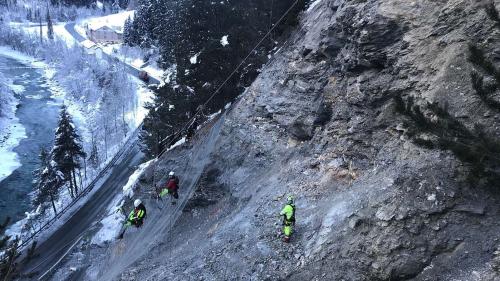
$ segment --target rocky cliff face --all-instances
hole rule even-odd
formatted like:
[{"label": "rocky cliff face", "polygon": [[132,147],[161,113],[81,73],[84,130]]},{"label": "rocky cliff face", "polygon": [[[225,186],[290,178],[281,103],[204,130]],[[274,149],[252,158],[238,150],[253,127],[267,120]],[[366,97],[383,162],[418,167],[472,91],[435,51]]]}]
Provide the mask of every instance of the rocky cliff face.
[{"label": "rocky cliff face", "polygon": [[[318,0],[303,14],[300,27],[268,64],[253,84],[226,114],[220,135],[194,195],[171,231],[155,249],[121,275],[122,280],[417,280],[498,280],[500,213],[498,187],[494,181],[497,170],[494,142],[499,136],[498,125],[500,113],[490,102],[496,100],[495,74],[485,61],[496,67],[498,56],[499,29],[493,13],[484,6],[489,2],[466,0],[430,1],[383,0]],[[280,230],[279,212],[288,193],[297,197],[297,228],[290,245],[283,244],[277,236]],[[480,74],[485,88],[495,88],[486,99],[478,94],[478,87],[471,82],[471,72]],[[471,44],[483,51],[483,64],[471,58]],[[168,153],[156,173],[168,171],[172,162]],[[189,155],[191,147],[181,148]],[[150,184],[152,179],[145,176],[144,180]]]}]

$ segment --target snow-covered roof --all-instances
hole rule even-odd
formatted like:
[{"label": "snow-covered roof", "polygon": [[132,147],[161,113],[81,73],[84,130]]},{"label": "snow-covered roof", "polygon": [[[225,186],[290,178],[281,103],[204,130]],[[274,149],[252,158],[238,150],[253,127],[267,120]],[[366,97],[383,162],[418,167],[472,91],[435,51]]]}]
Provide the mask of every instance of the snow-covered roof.
[{"label": "snow-covered roof", "polygon": [[122,34],[123,32],[121,28],[122,27],[111,26],[105,25],[99,26],[95,25],[91,26],[90,25],[88,26],[89,30],[95,31],[102,30],[107,30],[112,31],[117,33]]},{"label": "snow-covered roof", "polygon": [[107,27],[119,33],[123,33],[123,27],[125,22],[129,17],[133,19],[135,11],[125,11],[123,12],[109,15],[102,17],[91,18],[86,22],[88,29],[93,30],[97,30],[103,27]]}]

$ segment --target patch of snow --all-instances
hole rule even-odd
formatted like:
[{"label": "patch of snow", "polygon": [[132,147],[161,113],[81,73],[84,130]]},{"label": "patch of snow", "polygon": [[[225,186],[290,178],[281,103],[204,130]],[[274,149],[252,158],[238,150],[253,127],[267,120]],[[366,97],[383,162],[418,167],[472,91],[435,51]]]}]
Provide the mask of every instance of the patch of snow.
[{"label": "patch of snow", "polygon": [[105,242],[112,241],[118,236],[120,230],[123,223],[124,217],[120,210],[124,203],[123,196],[120,194],[114,198],[112,202],[109,206],[107,210],[107,216],[103,219],[100,222],[102,226],[96,234],[92,238],[91,243],[97,245],[103,245]]},{"label": "patch of snow", "polygon": [[132,198],[134,194],[133,188],[137,182],[139,177],[144,171],[155,159],[154,159],[139,165],[139,166],[135,172],[130,176],[127,182],[123,187],[123,195]]},{"label": "patch of snow", "polygon": [[18,99],[12,98],[6,108],[10,108],[6,114],[6,118],[0,118],[0,153],[1,157],[0,166],[0,181],[1,181],[8,177],[15,170],[21,166],[21,164],[18,158],[18,154],[13,151],[19,144],[21,140],[27,137],[25,129],[20,123],[18,118],[14,116],[17,109]]},{"label": "patch of snow", "polygon": [[197,64],[197,62],[198,56],[202,53],[200,52],[196,54],[190,58],[190,63],[193,64]]},{"label": "patch of snow", "polygon": [[224,47],[228,45],[229,45],[228,39],[228,35],[226,35],[222,37],[220,41],[221,45]]},{"label": "patch of snow", "polygon": [[[72,35],[68,32],[64,26],[64,22],[59,24],[54,24],[53,29],[55,37],[61,40],[66,43],[68,47],[70,47],[77,42]],[[39,36],[40,32],[40,28],[39,26],[23,23],[15,23],[11,22],[10,25],[11,27],[25,32],[34,36]],[[45,36],[47,34],[47,25],[42,26],[42,32]]]},{"label": "patch of snow", "polygon": [[142,164],[138,166],[135,172],[129,177],[128,181],[123,188],[123,194],[119,194],[114,198],[112,202],[109,206],[107,210],[107,216],[100,222],[102,226],[99,230],[93,237],[91,241],[92,244],[101,245],[109,241],[113,241],[118,235],[123,223],[124,219],[124,214],[120,211],[125,201],[124,198],[127,197],[131,198],[134,194],[133,189],[134,185],[137,183],[139,176],[157,159],[153,159]]},{"label": "patch of snow", "polygon": [[131,63],[131,65],[137,68],[140,68],[143,64],[144,66],[144,61],[141,59],[134,59]]},{"label": "patch of snow", "polygon": [[164,71],[161,69],[157,67],[154,67],[150,65],[147,66],[142,68],[143,70],[147,72],[149,76],[154,78],[160,81],[162,81],[162,78],[164,74]]},{"label": "patch of snow", "polygon": [[85,33],[85,29],[82,25],[76,24],[74,27],[75,31],[80,35],[85,38],[87,38],[86,31]]},{"label": "patch of snow", "polygon": [[118,235],[124,220],[123,214],[119,212],[115,211],[111,214],[110,214],[101,221],[102,226],[100,230],[94,235],[91,241],[91,244],[102,245],[106,242],[115,240]]},{"label": "patch of snow", "polygon": [[428,201],[436,201],[436,194],[430,194],[427,198]]},{"label": "patch of snow", "polygon": [[25,87],[21,85],[9,84],[9,88],[17,94],[19,94],[25,91]]},{"label": "patch of snow", "polygon": [[25,95],[26,98],[31,99],[41,99],[44,98],[40,95]]},{"label": "patch of snow", "polygon": [[127,118],[130,118],[134,120],[134,126],[139,126],[150,111],[146,108],[146,104],[154,102],[154,96],[153,92],[146,87],[137,77],[132,78],[136,82],[137,92],[137,107],[134,112],[127,113]]},{"label": "patch of snow", "polygon": [[167,151],[169,151],[185,143],[186,142],[186,138],[184,137],[178,141],[171,146]]},{"label": "patch of snow", "polygon": [[93,47],[97,45],[93,42],[87,39],[88,40],[85,40],[81,42],[82,46],[88,49],[92,48]]},{"label": "patch of snow", "polygon": [[311,10],[323,0],[317,0],[312,3],[310,5],[307,10],[307,12],[313,11]]},{"label": "patch of snow", "polygon": [[210,120],[214,119],[214,118],[222,113],[222,110],[220,110],[217,112],[212,114],[207,117],[209,121]]},{"label": "patch of snow", "polygon": [[4,46],[0,46],[0,53],[4,56],[17,60],[24,63],[31,64],[36,67],[40,67],[46,65],[36,60],[32,57],[30,56],[14,50],[12,48]]}]

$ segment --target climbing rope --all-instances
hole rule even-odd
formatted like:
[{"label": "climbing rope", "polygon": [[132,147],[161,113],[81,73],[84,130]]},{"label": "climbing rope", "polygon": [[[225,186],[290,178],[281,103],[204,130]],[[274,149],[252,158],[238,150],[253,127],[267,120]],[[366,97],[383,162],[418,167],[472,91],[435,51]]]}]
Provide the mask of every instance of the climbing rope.
[{"label": "climbing rope", "polygon": [[227,83],[237,72],[250,57],[264,41],[268,37],[271,35],[274,30],[292,10],[297,4],[298,4],[299,0],[295,0],[291,5],[274,24],[271,25],[268,31],[258,42],[252,49],[236,67],[223,82],[209,97],[197,110],[194,115],[190,118],[188,120],[179,130],[160,141],[160,145],[166,141],[170,139],[170,140],[162,149],[159,153],[157,153],[153,168],[153,185],[156,190],[156,185],[155,178],[157,161],[161,156],[164,153],[176,142],[177,138],[180,137],[183,132],[191,127],[194,123],[199,115],[203,114],[203,110],[207,105],[221,90]]}]

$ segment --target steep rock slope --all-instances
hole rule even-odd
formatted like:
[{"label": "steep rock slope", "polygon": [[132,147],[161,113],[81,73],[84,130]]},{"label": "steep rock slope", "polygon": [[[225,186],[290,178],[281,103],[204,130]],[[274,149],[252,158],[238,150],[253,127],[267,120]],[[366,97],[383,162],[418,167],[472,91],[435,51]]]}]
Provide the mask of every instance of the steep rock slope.
[{"label": "steep rock slope", "polygon": [[[496,165],[488,157],[490,173],[476,172],[474,164],[443,140],[449,132],[471,128],[476,124],[482,125],[484,133],[478,140],[498,138],[498,111],[478,96],[470,77],[471,70],[478,67],[468,60],[470,43],[479,44],[489,61],[498,59],[496,45],[500,36],[495,21],[488,17],[483,1],[452,0],[444,1],[366,0],[320,0],[304,13],[300,27],[227,114],[217,142],[194,194],[173,228],[151,252],[129,267],[121,276],[122,280],[349,280],[495,280],[498,268],[499,198],[497,187],[485,177],[494,173]],[[283,244],[277,236],[280,228],[278,213],[288,193],[297,197],[297,228],[291,244]],[[166,154],[156,172],[161,175],[173,168],[173,155]],[[440,118],[449,118],[448,127],[438,126]],[[420,106],[406,111],[401,102]],[[428,131],[419,121],[437,129]],[[145,176],[146,185],[150,185],[153,178]],[[449,139],[459,140],[465,133]],[[183,147],[187,155],[191,148]],[[463,149],[473,146],[467,142]],[[485,84],[492,83],[488,77]]]}]

